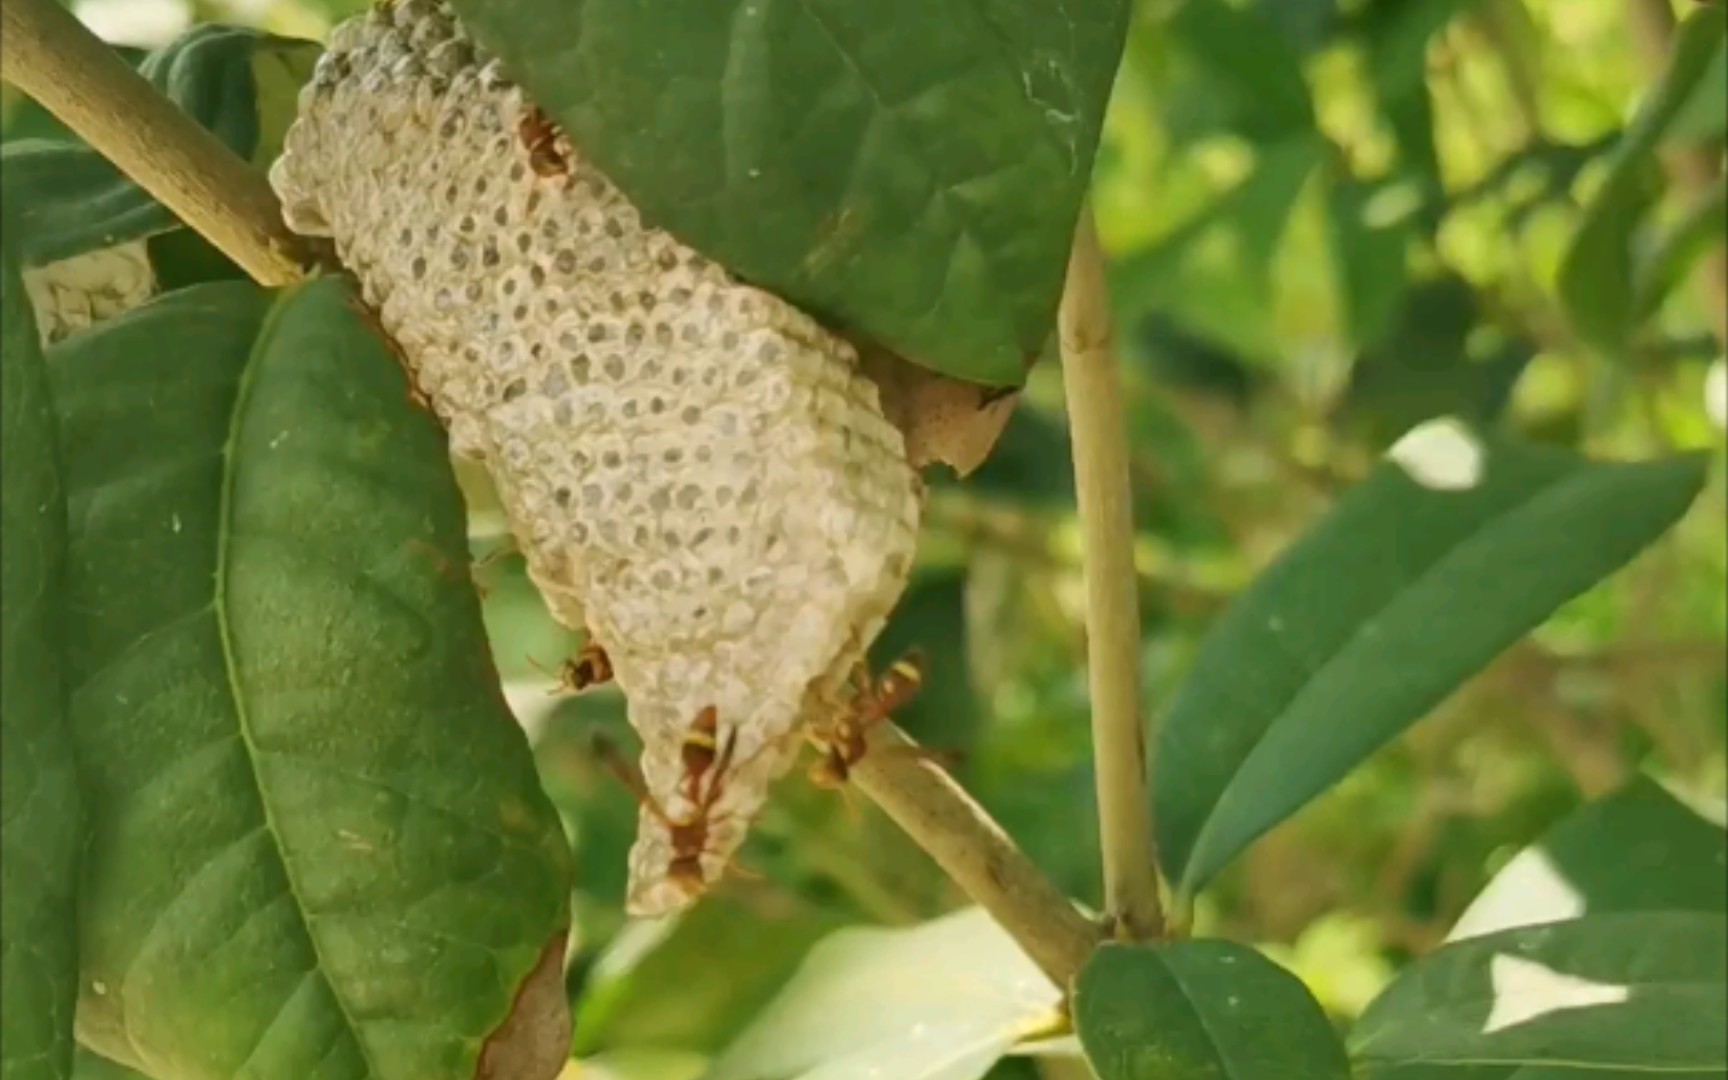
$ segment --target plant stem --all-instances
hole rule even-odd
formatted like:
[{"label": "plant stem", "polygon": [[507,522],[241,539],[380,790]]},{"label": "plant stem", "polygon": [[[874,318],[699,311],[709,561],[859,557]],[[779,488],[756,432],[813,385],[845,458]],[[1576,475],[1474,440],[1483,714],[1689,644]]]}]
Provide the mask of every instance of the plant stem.
[{"label": "plant stem", "polygon": [[306,248],[283,224],[278,204],[265,178],[163,96],[55,0],[5,0],[0,6],[0,75],[33,98],[260,283],[267,286],[286,285],[305,277]]},{"label": "plant stem", "polygon": [[1077,228],[1058,318],[1062,363],[1084,554],[1087,602],[1088,668],[1106,911],[1118,936],[1136,940],[1157,936],[1164,931],[1152,828],[1146,732],[1140,714],[1138,665],[1140,636],[1126,431],[1114,347],[1114,333],[1101,255],[1090,208],[1085,208]]},{"label": "plant stem", "polygon": [[913,746],[909,739],[891,724],[878,724],[871,734],[868,753],[851,768],[851,780],[935,860],[972,899],[981,905],[1065,994],[1098,942],[1097,929],[1016,846],[989,814],[945,771],[927,759],[893,749]]}]

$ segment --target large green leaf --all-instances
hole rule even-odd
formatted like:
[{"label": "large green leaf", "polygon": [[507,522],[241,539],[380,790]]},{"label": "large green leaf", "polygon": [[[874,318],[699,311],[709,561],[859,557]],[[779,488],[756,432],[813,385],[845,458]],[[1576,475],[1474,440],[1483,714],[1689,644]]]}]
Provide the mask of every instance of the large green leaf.
[{"label": "large green leaf", "polygon": [[[1640,777],[1621,789],[1580,809],[1507,864],[1463,915],[1449,938],[1459,941],[1522,926],[1556,922],[1587,914],[1639,911],[1728,912],[1728,830],[1700,816],[1649,779]],[[1646,1080],[1651,1074],[1643,1070],[1575,1070],[1559,1067],[1506,1064],[1398,1064],[1375,1067],[1370,1080]],[[1682,1070],[1661,1073],[1663,1080],[1723,1080],[1724,1072]]]},{"label": "large green leaf", "polygon": [[1166,873],[1184,895],[1194,893],[1247,844],[1340,778],[1563,603],[1623,565],[1683,514],[1704,480],[1705,460],[1694,455],[1641,464],[1593,463],[1566,452],[1482,435],[1453,420],[1438,420],[1406,434],[1386,460],[1238,599],[1209,636],[1162,726],[1155,755],[1156,820]]},{"label": "large green leaf", "polygon": [[1026,4],[1015,0],[795,0],[719,0],[680,8],[677,17],[637,0],[457,0],[454,6],[478,36],[650,219],[748,279],[929,367],[978,382],[1016,385],[1049,339],[1073,227],[1090,174],[1106,100],[1122,48],[1129,9],[1124,0]]},{"label": "large green leaf", "polygon": [[1297,978],[1249,947],[1220,940],[1190,940],[1152,947],[1105,944],[1091,959],[1078,980],[1073,1008],[1075,1023],[1087,1058],[1101,1080],[1348,1080],[1351,1074],[1342,1046],[1317,1002]]},{"label": "large green leaf", "polygon": [[1516,855],[1494,878],[1455,925],[1451,938],[1459,940],[1518,926],[1557,921],[1587,914],[1649,910],[1690,910],[1728,914],[1728,830],[1700,816],[1653,781],[1641,777],[1625,787],[1586,806],[1557,825],[1536,844]]},{"label": "large green leaf", "polygon": [[1656,1073],[1728,1069],[1728,1029],[1721,1020],[1728,1009],[1728,928],[1719,912],[1633,912],[1592,915],[1569,921],[1505,931],[1442,947],[1406,970],[1363,1014],[1350,1035],[1351,1055],[1362,1063],[1452,1065],[1531,1064],[1580,1070],[1621,1069]]},{"label": "large green leaf", "polygon": [[1559,269],[1558,291],[1570,319],[1582,338],[1594,347],[1615,355],[1624,349],[1636,325],[1640,299],[1634,275],[1632,238],[1652,200],[1650,177],[1655,150],[1673,121],[1710,71],[1728,31],[1728,10],[1720,6],[1700,6],[1689,16],[1676,35],[1674,53],[1662,77],[1627,130],[1603,183],[1585,210],[1584,217]]},{"label": "large green leaf", "polygon": [[[250,29],[206,24],[194,27],[172,43],[144,58],[139,73],[234,151],[262,165],[276,155],[299,87],[322,48],[314,42],[283,38]],[[23,210],[18,229],[19,254],[25,264],[33,266],[177,229],[178,220],[96,151],[71,138],[11,139],[0,150],[6,165],[6,182],[17,194]]]},{"label": "large green leaf", "polygon": [[492,1059],[525,1052],[538,1063],[518,1075],[549,1077],[567,1052],[568,1021],[560,974],[570,883],[568,848],[496,681],[469,576],[462,506],[437,424],[410,403],[405,375],[365,324],[345,286],[328,279],[276,294],[233,282],[179,291],[71,340],[51,353],[73,524],[67,613],[73,720],[93,832],[84,888],[78,1037],[102,1054],[149,1073],[193,1080],[240,1075],[428,1080],[473,1076],[484,1043]]},{"label": "large green leaf", "polygon": [[[47,1080],[70,1075],[73,1009],[77,988],[76,893],[82,826],[64,675],[64,625],[67,511],[47,375],[30,306],[9,242],[0,269],[0,522],[0,826],[0,999],[0,1069],[6,1080]],[[12,192],[5,193],[6,239],[11,240]]]}]

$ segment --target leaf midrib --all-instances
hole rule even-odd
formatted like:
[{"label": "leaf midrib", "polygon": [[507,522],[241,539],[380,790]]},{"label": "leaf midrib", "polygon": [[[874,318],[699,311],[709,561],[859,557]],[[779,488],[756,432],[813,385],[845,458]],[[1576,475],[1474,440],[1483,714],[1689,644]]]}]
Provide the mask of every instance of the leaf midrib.
[{"label": "leaf midrib", "polygon": [[263,819],[263,826],[280,863],[297,918],[313,953],[316,977],[325,984],[371,1076],[384,1077],[341,991],[327,973],[328,967],[304,899],[304,894],[271,807],[264,780],[257,763],[260,756],[250,727],[248,710],[239,675],[233,632],[228,619],[227,590],[230,551],[236,534],[232,518],[238,461],[238,447],[255,378],[263,362],[285,306],[304,286],[292,286],[281,291],[266,312],[253,341],[236,390],[228,436],[223,447],[223,470],[217,517],[216,567],[212,607],[223,659],[223,665],[239,731]]}]

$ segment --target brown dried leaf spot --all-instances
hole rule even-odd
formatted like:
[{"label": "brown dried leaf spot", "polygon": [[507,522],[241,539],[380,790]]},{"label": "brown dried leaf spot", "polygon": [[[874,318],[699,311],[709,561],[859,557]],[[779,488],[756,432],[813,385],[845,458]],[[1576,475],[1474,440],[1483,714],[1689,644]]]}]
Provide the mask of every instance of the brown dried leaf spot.
[{"label": "brown dried leaf spot", "polygon": [[510,1014],[487,1039],[480,1056],[475,1080],[555,1080],[569,1057],[572,1034],[572,1022],[565,990],[563,966],[568,932],[560,932],[549,941],[534,968],[518,989]]},{"label": "brown dried leaf spot", "polygon": [[862,372],[879,386],[884,415],[904,433],[909,462],[915,470],[937,463],[950,465],[961,478],[975,470],[989,455],[1005,427],[1019,398],[1019,390],[1009,392],[960,380],[924,369],[873,343],[854,341],[860,356]]}]

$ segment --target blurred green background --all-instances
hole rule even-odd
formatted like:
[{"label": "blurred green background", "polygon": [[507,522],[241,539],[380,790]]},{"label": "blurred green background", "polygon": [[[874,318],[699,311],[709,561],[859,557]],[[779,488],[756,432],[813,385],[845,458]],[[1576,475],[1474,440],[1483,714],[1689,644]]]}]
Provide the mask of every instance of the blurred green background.
[{"label": "blurred green background", "polygon": [[[1604,457],[1648,457],[1678,448],[1708,448],[1715,458],[1710,486],[1679,527],[1624,572],[1572,604],[1330,794],[1261,841],[1202,898],[1196,928],[1260,944],[1297,971],[1340,1020],[1356,1013],[1404,958],[1434,946],[1496,869],[1563,815],[1642,771],[1712,803],[1725,795],[1728,531],[1723,478],[1725,372],[1724,51],[1676,108],[1650,152],[1629,153],[1622,135],[1663,74],[1684,0],[1141,0],[1109,116],[1094,186],[1100,234],[1110,257],[1133,451],[1147,716],[1155,718],[1219,610],[1403,432],[1424,419],[1454,413]],[[812,941],[839,925],[918,923],[963,901],[924,857],[862,801],[815,790],[796,772],[784,781],[742,857],[760,880],[735,880],[673,930],[625,932],[620,906],[635,806],[584,749],[592,730],[624,726],[614,693],[560,701],[536,664],[553,668],[575,642],[549,620],[515,556],[478,569],[499,665],[578,850],[578,955],[571,971],[579,1052],[650,1063],[630,1076],[685,1077],[780,987]],[[969,480],[935,482],[918,576],[877,651],[880,661],[915,643],[932,658],[927,693],[903,718],[919,739],[955,755],[962,780],[1065,890],[1094,903],[1099,889],[1083,657],[1081,566],[1058,371],[1039,369],[994,457]],[[72,6],[110,41],[153,47],[197,21],[237,22],[319,38],[356,0],[99,0]],[[474,480],[476,557],[498,547],[501,525]],[[1029,1076],[1035,1066],[1014,1058],[992,1075]],[[1623,312],[1593,302],[1597,296],[1630,298]]]}]

